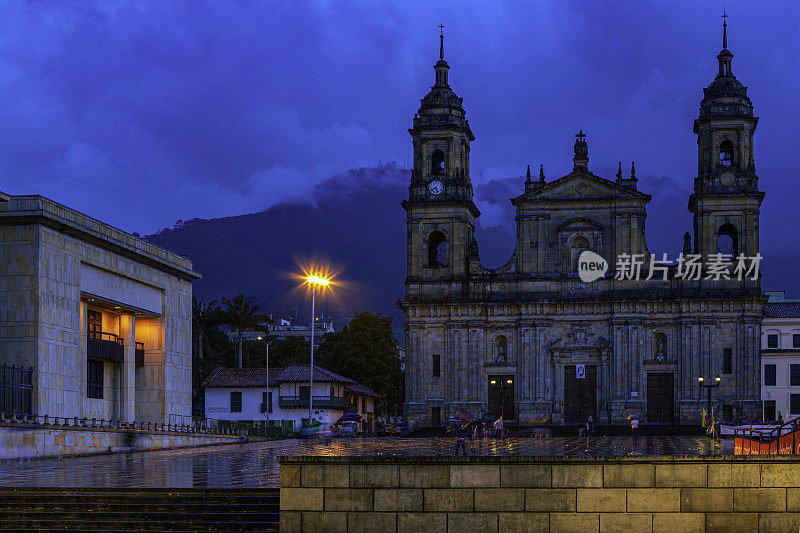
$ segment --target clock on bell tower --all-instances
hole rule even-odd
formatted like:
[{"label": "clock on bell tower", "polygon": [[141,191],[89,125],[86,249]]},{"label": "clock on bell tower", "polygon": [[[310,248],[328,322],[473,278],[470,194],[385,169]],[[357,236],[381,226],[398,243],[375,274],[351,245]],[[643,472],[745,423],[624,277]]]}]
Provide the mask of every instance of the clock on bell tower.
[{"label": "clock on bell tower", "polygon": [[407,250],[408,256],[407,279],[440,280],[466,276],[468,269],[469,254],[474,237],[475,220],[480,214],[473,201],[473,191],[469,176],[469,158],[470,144],[474,139],[463,106],[463,99],[454,92],[449,83],[448,76],[450,67],[444,58],[444,36],[440,30],[440,60],[433,66],[436,74],[435,82],[421,102],[410,129],[414,153],[408,200],[401,203],[407,212],[408,235]]},{"label": "clock on bell tower", "polygon": [[764,195],[758,188],[758,177],[755,170],[753,138],[758,121],[753,112],[753,105],[747,94],[747,88],[732,73],[732,53],[727,47],[727,22],[723,22],[723,47],[717,56],[719,66],[717,75],[710,85],[704,89],[698,117],[694,122],[694,132],[697,136],[698,152],[698,174],[694,181],[694,191],[689,200],[689,210],[694,214],[694,252],[705,257],[719,253],[735,256],[742,254],[753,258],[759,251],[759,211]]}]

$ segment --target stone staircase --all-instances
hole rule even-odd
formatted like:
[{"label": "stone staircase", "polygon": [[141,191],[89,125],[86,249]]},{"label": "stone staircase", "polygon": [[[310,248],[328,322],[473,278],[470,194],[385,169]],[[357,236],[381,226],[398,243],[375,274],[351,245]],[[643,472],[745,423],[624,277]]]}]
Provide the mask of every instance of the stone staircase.
[{"label": "stone staircase", "polygon": [[44,488],[0,488],[0,531],[96,531],[113,532],[136,531],[187,532],[236,531],[279,531],[279,489],[60,489]]}]

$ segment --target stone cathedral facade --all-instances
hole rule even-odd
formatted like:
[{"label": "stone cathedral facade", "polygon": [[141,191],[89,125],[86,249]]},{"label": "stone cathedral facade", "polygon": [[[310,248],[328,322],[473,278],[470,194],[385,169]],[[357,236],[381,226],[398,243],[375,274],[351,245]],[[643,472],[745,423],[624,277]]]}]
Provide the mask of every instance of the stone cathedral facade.
[{"label": "stone cathedral facade", "polygon": [[[646,205],[651,197],[638,188],[635,169],[610,179],[593,174],[589,165],[588,144],[582,131],[576,136],[572,172],[555,180],[527,177],[520,195],[510,200],[516,209],[516,250],[504,266],[494,269],[482,267],[474,227],[480,213],[474,202],[470,173],[470,149],[474,138],[461,100],[450,86],[442,38],[435,83],[423,99],[410,129],[415,157],[407,200],[401,202],[407,213],[407,271],[405,299],[399,303],[404,313],[406,333],[406,417],[411,426],[438,425],[459,412],[505,417],[521,424],[578,422],[591,415],[601,423],[624,423],[632,413],[647,423],[698,423],[708,397],[697,379],[720,380],[712,395],[714,409],[725,419],[761,418],[759,353],[763,298],[758,277],[745,279],[684,279],[675,263],[667,268],[667,275],[645,280],[652,255],[645,242]],[[758,120],[742,83],[733,74],[724,28],[723,49],[718,53],[719,71],[704,93],[693,129],[697,137],[698,170],[688,204],[695,232],[684,235],[684,254],[748,256],[759,255],[759,209],[764,193],[759,190],[753,154],[753,138]],[[577,273],[578,256],[590,250],[606,259],[610,270],[596,281],[582,282]],[[617,259],[625,254],[644,257],[642,279],[618,279]]]}]

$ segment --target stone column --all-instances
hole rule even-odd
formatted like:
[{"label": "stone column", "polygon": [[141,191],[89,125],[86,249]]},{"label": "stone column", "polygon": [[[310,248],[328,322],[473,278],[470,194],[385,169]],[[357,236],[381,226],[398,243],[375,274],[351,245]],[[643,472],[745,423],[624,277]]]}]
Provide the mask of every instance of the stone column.
[{"label": "stone column", "polygon": [[77,362],[77,374],[78,378],[76,400],[77,398],[76,415],[82,418],[86,415],[85,407],[87,395],[87,372],[88,368],[87,353],[88,323],[88,307],[86,301],[81,301],[79,305],[80,314],[79,335]]},{"label": "stone column", "polygon": [[124,340],[124,347],[123,360],[120,371],[121,378],[119,386],[120,388],[120,419],[125,422],[133,422],[135,419],[135,317],[132,315],[120,315],[120,335]]}]

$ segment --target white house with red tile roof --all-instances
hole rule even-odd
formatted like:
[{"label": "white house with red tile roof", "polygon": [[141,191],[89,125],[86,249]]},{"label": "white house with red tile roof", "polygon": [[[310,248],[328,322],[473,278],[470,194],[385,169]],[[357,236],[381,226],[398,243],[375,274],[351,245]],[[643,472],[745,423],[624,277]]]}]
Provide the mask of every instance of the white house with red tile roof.
[{"label": "white house with red tile roof", "polygon": [[775,420],[780,412],[782,420],[786,421],[800,416],[800,299],[788,299],[781,293],[768,293],[771,299],[763,306],[761,357],[761,393],[765,420]]},{"label": "white house with red tile roof", "polygon": [[[295,365],[284,368],[270,368],[268,376],[266,368],[217,368],[203,383],[205,394],[205,415],[208,420],[251,422],[264,425],[300,427],[302,419],[308,418],[309,398],[310,365]],[[378,394],[351,379],[323,369],[315,365],[313,375],[313,417],[323,423],[333,423],[346,413],[353,412],[360,414],[368,432],[373,433],[375,420],[374,407]]]}]

